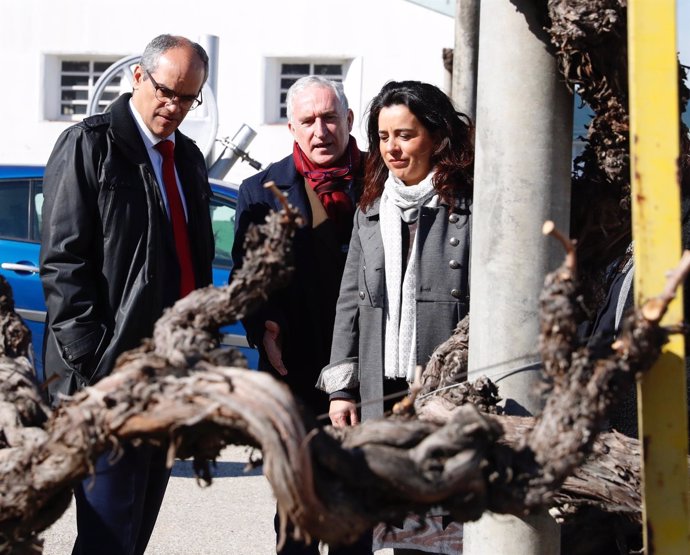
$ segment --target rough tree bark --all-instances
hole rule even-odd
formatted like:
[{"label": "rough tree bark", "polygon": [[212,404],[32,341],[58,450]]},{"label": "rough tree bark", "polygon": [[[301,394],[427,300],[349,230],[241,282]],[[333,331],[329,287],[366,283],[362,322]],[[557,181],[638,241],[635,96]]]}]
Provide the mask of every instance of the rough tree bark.
[{"label": "rough tree bark", "polygon": [[[257,444],[252,438],[263,434],[244,436],[244,424],[232,429],[233,418],[220,420],[228,425],[228,431],[215,433],[213,426],[205,422],[203,410],[210,410],[207,404],[197,405],[195,395],[213,397],[214,382],[224,378],[210,377],[203,383],[212,384],[202,392],[195,391],[193,376],[196,369],[219,365],[247,366],[243,357],[234,351],[218,349],[218,329],[221,323],[235,321],[262,301],[272,288],[281,286],[291,273],[291,239],[300,218],[288,209],[267,219],[266,224],[248,231],[247,242],[252,246],[242,269],[230,285],[219,289],[211,287],[193,293],[178,302],[161,317],[154,330],[154,340],[146,340],[140,348],[124,354],[118,361],[112,376],[68,400],[53,414],[42,402],[28,356],[30,333],[13,311],[14,305],[8,283],[0,277],[0,447],[0,552],[21,552],[41,544],[35,535],[52,523],[67,507],[71,494],[71,486],[90,472],[95,456],[125,440],[141,438],[157,442],[170,442],[171,462],[177,451],[184,458],[196,453],[196,468],[202,477],[209,477],[208,460],[215,457],[231,435],[237,443]],[[185,436],[185,425],[195,425],[208,431],[197,436],[192,432]],[[249,406],[259,401],[260,393],[253,393],[248,400]],[[256,389],[271,391],[274,383]]]},{"label": "rough tree bark", "polygon": [[[571,235],[578,239],[578,255],[583,266],[584,295],[587,305],[594,309],[602,302],[608,288],[604,270],[616,258],[623,255],[631,239],[631,225],[628,93],[627,0],[537,0],[545,9],[544,25],[549,33],[566,84],[580,95],[584,103],[591,108],[594,114],[588,127],[584,150],[576,160],[572,184]],[[687,126],[680,119],[680,173],[683,184],[682,193],[686,199],[690,198],[690,143]],[[678,78],[679,112],[683,114],[690,96],[690,91],[685,83],[685,68],[679,65]],[[685,249],[690,246],[689,237],[684,238]]]},{"label": "rough tree bark", "polygon": [[[353,428],[310,430],[287,388],[267,375],[238,369],[240,358],[218,348],[217,326],[240,317],[263,299],[270,285],[286,278],[290,230],[295,218],[284,211],[249,239],[255,247],[237,280],[225,288],[200,290],[181,301],[161,319],[150,342],[120,358],[114,374],[62,403],[54,414],[43,404],[34,383],[27,351],[28,332],[12,311],[11,295],[4,282],[0,287],[0,552],[21,553],[40,546],[38,535],[65,510],[74,483],[88,474],[98,454],[124,441],[152,441],[168,445],[170,457],[193,457],[200,477],[210,481],[209,463],[227,443],[253,444],[262,450],[264,471],[274,489],[284,521],[291,520],[299,537],[319,537],[330,543],[349,542],[373,524],[443,505],[459,522],[476,518],[485,510],[521,514],[544,506],[556,508],[564,519],[599,510],[626,516],[630,523],[639,523],[639,444],[616,433],[600,433],[606,412],[622,387],[652,363],[667,333],[640,313],[632,314],[612,359],[593,361],[577,344],[572,323],[579,306],[573,266],[567,264],[548,278],[543,299],[542,349],[549,389],[547,407],[539,421],[500,415],[497,388],[487,380],[459,385],[466,377],[467,323],[436,352],[425,373],[416,402],[401,403],[392,417]],[[607,219],[617,222],[617,228],[604,230],[608,237],[626,233],[627,159],[627,65],[626,57],[624,0],[540,0],[564,75],[596,112],[573,190],[602,208],[593,222],[583,214],[576,228],[585,247]],[[681,85],[680,101],[684,108],[689,92]],[[684,140],[682,164],[687,162],[687,144]],[[615,211],[613,219],[602,216],[608,208]]]},{"label": "rough tree bark", "polygon": [[[68,399],[47,419],[21,346],[14,348],[12,359],[3,353],[0,366],[0,384],[15,384],[1,392],[15,414],[2,420],[0,459],[0,532],[5,552],[20,552],[39,543],[36,536],[64,510],[72,483],[86,476],[98,454],[124,441],[149,441],[168,444],[170,457],[193,457],[200,476],[210,481],[209,463],[227,443],[239,443],[261,447],[265,475],[272,484],[284,522],[291,519],[298,537],[317,537],[329,543],[351,542],[376,522],[396,520],[410,512],[423,513],[434,505],[446,508],[458,522],[476,518],[485,510],[518,514],[546,506],[560,506],[565,515],[573,503],[605,506],[608,502],[587,477],[603,477],[619,489],[615,508],[639,519],[635,492],[639,478],[632,467],[617,473],[621,459],[612,457],[610,437],[600,444],[597,457],[580,467],[580,476],[569,482],[568,477],[591,451],[617,383],[648,367],[665,338],[665,331],[639,314],[633,315],[612,359],[590,362],[587,352],[572,348],[571,317],[578,300],[572,268],[566,264],[548,278],[542,303],[545,312],[542,351],[553,387],[543,417],[535,421],[482,413],[473,404],[449,405],[470,399],[496,414],[496,388],[486,380],[436,392],[439,384],[455,384],[465,371],[467,330],[463,325],[433,359],[416,403],[399,403],[393,417],[346,429],[307,429],[299,407],[287,388],[268,375],[224,366],[228,358],[215,348],[214,329],[237,315],[233,286],[262,295],[275,272],[284,278],[283,262],[293,219],[282,213],[265,225],[266,242],[254,251],[255,266],[245,263],[243,273],[227,288],[201,290],[178,302],[159,322],[153,340],[120,358],[112,375]],[[26,346],[9,302],[1,303],[0,328],[12,331],[2,345]],[[628,456],[635,457],[633,440],[627,441]],[[209,315],[197,314],[202,305]],[[248,305],[257,299],[242,297]]]}]

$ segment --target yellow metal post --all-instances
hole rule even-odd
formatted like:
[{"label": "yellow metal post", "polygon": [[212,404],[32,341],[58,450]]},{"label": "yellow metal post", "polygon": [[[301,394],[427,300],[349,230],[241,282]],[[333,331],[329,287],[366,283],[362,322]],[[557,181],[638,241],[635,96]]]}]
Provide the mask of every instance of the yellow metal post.
[{"label": "yellow metal post", "polygon": [[[679,143],[678,83],[676,53],[675,0],[628,0],[629,87],[630,93],[630,129],[636,305],[662,291],[665,280],[665,271],[675,266],[681,254],[680,195],[678,168]],[[642,445],[644,541],[646,555],[690,555],[690,525],[688,517],[687,429],[686,383],[684,359],[684,343],[681,335],[675,335],[652,370],[644,376],[638,387],[638,416]],[[664,323],[677,323],[683,319],[680,293],[665,316]]]}]

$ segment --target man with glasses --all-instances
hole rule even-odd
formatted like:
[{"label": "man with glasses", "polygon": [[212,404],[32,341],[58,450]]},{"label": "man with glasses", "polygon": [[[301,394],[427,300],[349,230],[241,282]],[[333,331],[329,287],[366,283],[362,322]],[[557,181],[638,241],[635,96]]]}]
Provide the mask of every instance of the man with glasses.
[{"label": "man with glasses", "polygon": [[[138,346],[143,338],[152,336],[153,326],[165,308],[198,287],[210,284],[214,245],[209,210],[210,193],[204,157],[192,140],[177,131],[188,112],[202,103],[201,89],[208,75],[208,56],[201,46],[181,36],[161,35],[149,43],[133,73],[133,91],[116,99],[107,113],[91,116],[61,133],[45,170],[40,272],[46,298],[47,314],[44,366],[52,403],[108,375],[120,353]],[[166,447],[123,445],[121,450],[100,456],[95,466],[95,475],[75,488],[78,534],[73,554],[143,554],[156,520],[171,471],[166,468]]]},{"label": "man with glasses", "polygon": [[[351,233],[355,206],[359,196],[363,171],[363,155],[350,133],[354,119],[341,84],[318,76],[309,76],[297,80],[289,89],[286,97],[288,126],[294,140],[292,153],[262,172],[244,181],[240,187],[233,252],[234,269],[242,265],[244,236],[250,224],[261,224],[270,210],[280,210],[281,206],[271,191],[264,188],[265,183],[272,181],[304,218],[304,225],[295,234],[292,260],[288,261],[295,269],[291,282],[284,288],[272,294],[261,308],[243,320],[249,343],[259,349],[259,368],[271,372],[285,380],[295,395],[309,409],[310,417],[328,412],[328,396],[314,388],[320,371],[329,362],[336,304]],[[306,546],[288,539],[280,554],[319,553],[317,544]],[[337,550],[330,553],[365,553],[360,545],[352,550]]]}]

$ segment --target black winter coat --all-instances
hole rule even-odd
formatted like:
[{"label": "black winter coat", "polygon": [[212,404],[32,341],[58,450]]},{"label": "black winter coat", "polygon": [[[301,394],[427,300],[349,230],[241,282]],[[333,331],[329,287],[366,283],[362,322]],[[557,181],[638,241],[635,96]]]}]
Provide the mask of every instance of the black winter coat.
[{"label": "black winter coat", "polygon": [[[138,346],[143,338],[151,336],[154,324],[165,309],[179,298],[179,270],[171,226],[147,151],[128,106],[130,94],[118,98],[107,113],[93,116],[61,133],[45,170],[40,270],[47,306],[47,319],[44,350],[44,367],[51,397],[55,402],[58,393],[71,394],[79,388],[97,381],[110,373],[116,359],[122,352]],[[178,131],[176,135],[175,161],[187,205],[189,234],[197,287],[211,283],[211,265],[214,254],[214,243],[209,211],[210,191],[204,158],[194,143]]]}]

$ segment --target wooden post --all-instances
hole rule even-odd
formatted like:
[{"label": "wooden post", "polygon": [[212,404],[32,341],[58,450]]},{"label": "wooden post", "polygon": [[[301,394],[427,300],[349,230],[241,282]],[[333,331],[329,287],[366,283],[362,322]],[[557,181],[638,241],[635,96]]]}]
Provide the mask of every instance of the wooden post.
[{"label": "wooden post", "polygon": [[[678,81],[676,53],[675,0],[628,0],[628,25],[632,202],[635,274],[635,305],[661,292],[665,281],[664,270],[675,267],[681,254],[679,155]],[[688,520],[687,425],[686,384],[683,337],[675,334],[657,363],[638,385],[638,419],[642,446],[644,541],[646,554],[687,555],[690,551],[690,528]],[[664,324],[678,323],[683,319],[680,293],[668,309]]]}]

